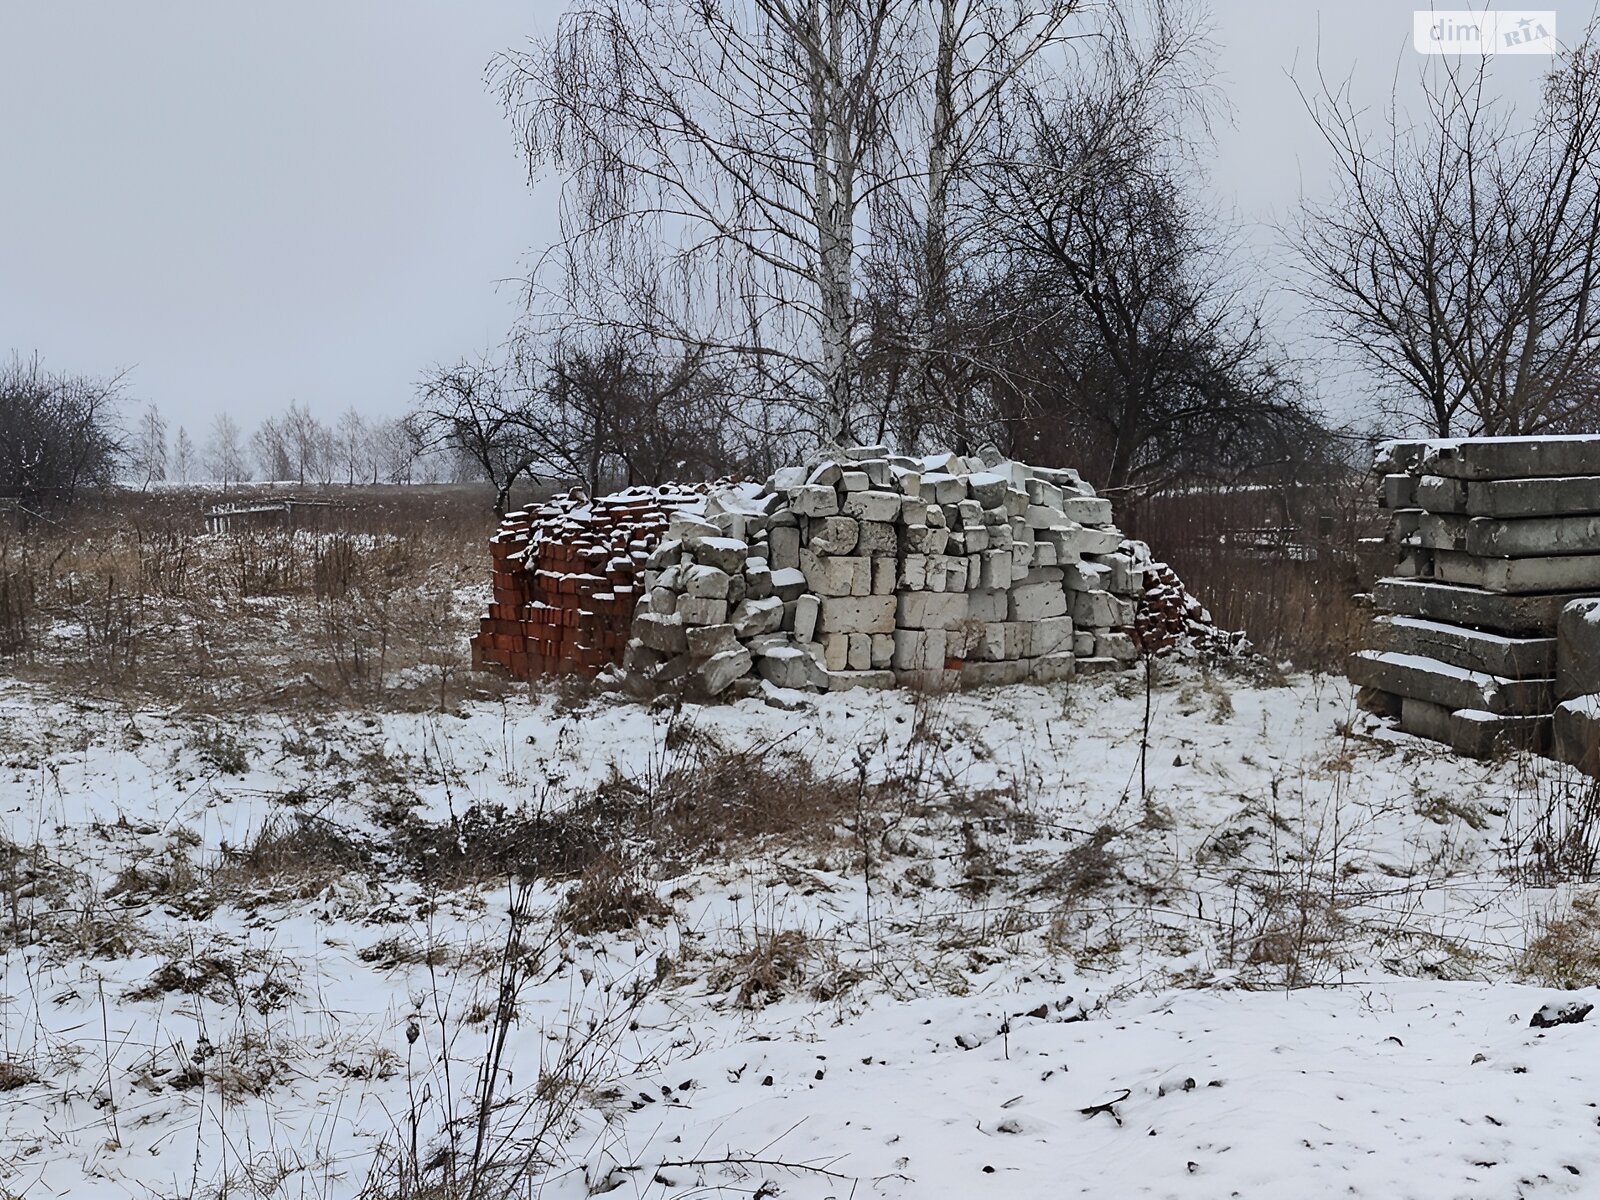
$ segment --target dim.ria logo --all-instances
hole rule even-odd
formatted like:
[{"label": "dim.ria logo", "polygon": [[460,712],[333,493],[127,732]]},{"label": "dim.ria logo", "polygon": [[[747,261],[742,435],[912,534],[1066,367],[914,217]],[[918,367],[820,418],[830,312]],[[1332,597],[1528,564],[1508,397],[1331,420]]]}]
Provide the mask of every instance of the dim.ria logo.
[{"label": "dim.ria logo", "polygon": [[1433,55],[1554,54],[1556,49],[1556,13],[1552,10],[1430,10],[1414,11],[1413,41],[1416,52]]}]

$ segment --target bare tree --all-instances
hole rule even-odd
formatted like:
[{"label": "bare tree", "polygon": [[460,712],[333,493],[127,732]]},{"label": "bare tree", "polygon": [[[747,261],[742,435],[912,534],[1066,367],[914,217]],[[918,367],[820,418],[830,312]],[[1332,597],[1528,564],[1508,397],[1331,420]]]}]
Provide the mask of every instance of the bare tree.
[{"label": "bare tree", "polygon": [[178,482],[187,484],[192,481],[196,462],[196,452],[194,444],[184,427],[180,425],[175,438],[172,454],[172,475]]},{"label": "bare tree", "polygon": [[164,481],[167,476],[167,423],[154,403],[145,406],[130,447],[129,464],[132,475],[139,479],[142,487],[147,487],[153,482]]},{"label": "bare tree", "polygon": [[[1012,91],[1057,62],[1082,0],[583,0],[563,17],[554,37],[500,59],[494,74],[534,172],[552,166],[566,177],[562,241],[543,261],[566,302],[597,323],[734,359],[776,395],[798,401],[825,434],[849,436],[861,405],[861,356],[868,337],[861,300],[863,268],[896,221],[925,247],[916,305],[920,377],[931,379],[933,324],[953,301],[946,280],[954,256],[946,199]],[[640,263],[639,246],[668,245],[666,264]]]},{"label": "bare tree", "polygon": [[529,432],[534,424],[525,395],[518,390],[506,367],[485,357],[432,368],[420,383],[420,405],[412,420],[423,449],[454,449],[468,456],[495,490],[495,512],[501,516],[508,510],[511,491],[517,483],[543,465]]},{"label": "bare tree", "polygon": [[333,456],[348,485],[354,485],[365,473],[370,454],[369,445],[372,439],[372,431],[368,423],[355,408],[351,406],[340,416],[334,431],[335,452]]},{"label": "bare tree", "polygon": [[37,357],[25,359],[15,356],[0,366],[0,495],[15,500],[30,511],[71,504],[85,488],[109,485],[124,461],[116,420],[123,398],[123,378],[99,379],[48,372]]},{"label": "bare tree", "polygon": [[292,477],[294,470],[294,460],[289,439],[284,422],[278,418],[268,417],[260,423],[251,437],[251,447],[260,475],[269,481],[282,481]]},{"label": "bare tree", "polygon": [[1302,292],[1336,344],[1363,362],[1385,407],[1439,436],[1524,434],[1592,426],[1600,405],[1600,200],[1600,55],[1592,26],[1576,46],[1562,54],[1545,81],[1539,109],[1526,120],[1488,95],[1489,59],[1469,68],[1448,56],[1427,60],[1422,113],[1415,121],[1391,100],[1384,129],[1370,133],[1348,90],[1319,77],[1319,91],[1301,97],[1336,161],[1337,193],[1325,204],[1305,204],[1294,235],[1306,269]]},{"label": "bare tree", "polygon": [[246,471],[246,457],[241,431],[231,416],[225,412],[218,414],[213,423],[203,458],[205,467],[213,480],[222,484],[225,489],[236,485],[244,478]]}]

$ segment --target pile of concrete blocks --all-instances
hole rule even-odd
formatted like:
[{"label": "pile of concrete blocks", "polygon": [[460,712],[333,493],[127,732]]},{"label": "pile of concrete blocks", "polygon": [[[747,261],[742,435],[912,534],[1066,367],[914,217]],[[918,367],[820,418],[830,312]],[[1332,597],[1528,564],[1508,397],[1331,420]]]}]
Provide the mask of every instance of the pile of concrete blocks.
[{"label": "pile of concrete blocks", "polygon": [[1070,470],[1028,466],[996,455],[908,457],[876,447],[842,450],[803,466],[781,469],[764,483],[715,488],[702,513],[679,513],[647,563],[644,586],[623,666],[629,678],[647,687],[682,679],[711,696],[768,687],[820,690],[889,686],[967,687],[1054,680],[1123,667],[1137,659],[1137,603],[1155,564],[1146,545],[1126,539],[1113,523],[1111,505]]},{"label": "pile of concrete blocks", "polygon": [[1514,746],[1575,758],[1574,743],[1585,720],[1598,729],[1584,696],[1600,691],[1600,671],[1580,666],[1600,657],[1600,625],[1594,624],[1595,597],[1600,595],[1600,436],[1555,436],[1394,442],[1381,447],[1375,466],[1389,518],[1388,539],[1395,557],[1394,573],[1375,585],[1371,648],[1355,654],[1349,669],[1367,707],[1397,717],[1400,727],[1478,757]]}]

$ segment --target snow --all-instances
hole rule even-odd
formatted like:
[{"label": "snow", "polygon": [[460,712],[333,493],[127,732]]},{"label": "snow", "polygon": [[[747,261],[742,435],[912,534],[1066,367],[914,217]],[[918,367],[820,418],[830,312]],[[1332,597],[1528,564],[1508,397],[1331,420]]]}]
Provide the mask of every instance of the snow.
[{"label": "snow", "polygon": [[[493,1005],[509,900],[505,885],[439,890],[392,872],[340,871],[314,894],[218,893],[214,910],[119,892],[123,872],[187,856],[202,880],[268,821],[309,812],[376,834],[398,800],[437,820],[482,805],[549,813],[617,779],[645,784],[708,742],[807,761],[821,774],[898,781],[908,790],[863,854],[855,835],[692,865],[653,884],[672,915],[623,933],[542,941],[508,1041],[497,1121],[537,1112],[536,1083],[555,1064],[588,1084],[542,1148],[549,1165],[528,1193],[561,1200],[615,1184],[614,1196],[777,1195],[788,1197],[1499,1197],[1595,1194],[1598,1020],[1531,1029],[1540,1008],[1595,997],[1519,981],[1523,944],[1585,890],[1516,883],[1505,850],[1534,802],[1582,786],[1563,766],[1529,758],[1483,765],[1365,723],[1344,680],[1312,675],[1255,682],[1182,667],[1155,687],[1150,750],[1140,772],[1144,688],[1137,674],[945,697],[869,691],[701,708],[527,695],[448,713],[242,715],[220,722],[61,697],[24,683],[0,684],[0,786],[5,836],[47,867],[5,866],[0,891],[25,912],[33,897],[133,921],[136,945],[97,954],[48,938],[4,940],[5,1055],[39,1077],[0,1095],[0,1155],[9,1191],[30,1196],[212,1196],[229,1180],[237,1194],[352,1197],[416,1121],[425,1148],[471,1108],[491,1029],[473,1014]],[[763,1007],[741,1007],[728,968],[786,931],[806,947],[801,985]],[[230,964],[213,990],[151,988],[166,965]],[[244,772],[230,775],[201,732],[245,748]],[[529,903],[548,914],[571,885],[538,882]],[[265,1083],[226,1102],[218,1092],[230,1070]],[[1109,856],[1099,877],[1091,868],[1098,830]]]}]

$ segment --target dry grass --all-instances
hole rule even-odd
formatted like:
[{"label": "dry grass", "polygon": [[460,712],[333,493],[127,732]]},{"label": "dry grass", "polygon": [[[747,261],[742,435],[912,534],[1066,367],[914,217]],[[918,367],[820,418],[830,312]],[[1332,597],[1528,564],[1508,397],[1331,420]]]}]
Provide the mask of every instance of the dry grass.
[{"label": "dry grass", "polygon": [[[475,625],[477,602],[462,599],[487,581],[486,541],[495,521],[481,491],[461,488],[356,488],[329,492],[341,505],[317,531],[261,530],[221,536],[205,533],[202,511],[224,497],[197,489],[144,494],[124,490],[89,499],[59,523],[41,523],[25,533],[0,531],[0,657],[15,675],[110,696],[169,702],[190,709],[224,711],[247,705],[281,710],[354,703],[367,707],[438,707],[502,685],[469,672],[467,640]],[[251,492],[233,492],[227,501],[249,499]]]},{"label": "dry grass", "polygon": [[265,822],[248,844],[235,850],[224,846],[222,862],[208,880],[214,893],[225,896],[265,897],[275,899],[304,899],[314,897],[341,879],[370,872],[374,866],[373,851],[366,841],[353,832],[323,817],[297,813],[277,816]]},{"label": "dry grass", "polygon": [[563,898],[555,913],[555,920],[581,937],[633,929],[645,920],[658,921],[671,911],[647,882],[642,867],[615,855],[598,858],[581,876]]},{"label": "dry grass", "polygon": [[713,993],[731,993],[732,1002],[740,1008],[757,1009],[788,996],[801,995],[820,1002],[835,999],[864,978],[866,973],[843,966],[828,946],[801,929],[757,929],[737,951],[717,959],[707,976],[707,985]]}]

